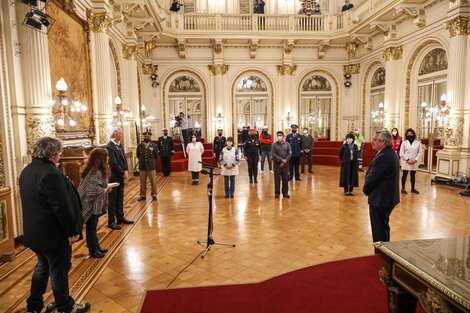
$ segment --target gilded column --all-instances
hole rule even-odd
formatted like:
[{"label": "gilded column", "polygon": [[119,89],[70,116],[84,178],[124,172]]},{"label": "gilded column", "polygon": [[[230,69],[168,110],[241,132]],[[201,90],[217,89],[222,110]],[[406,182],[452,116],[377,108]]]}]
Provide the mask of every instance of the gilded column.
[{"label": "gilded column", "polygon": [[[51,136],[55,134],[49,101],[52,97],[51,81],[49,57],[48,42],[47,35],[28,27],[18,27],[20,39],[23,44],[20,56],[21,57],[25,111],[25,117],[28,153],[31,153],[33,144],[40,138],[44,136]],[[28,10],[23,6],[17,6],[18,10],[18,15],[22,20]]]},{"label": "gilded column", "polygon": [[[138,53],[138,49],[136,45],[128,45],[124,45],[122,50],[123,54],[123,70],[125,74],[123,76],[123,86],[126,86],[123,90],[123,104],[133,114],[133,118],[129,122],[128,131],[125,131],[126,141],[126,149],[133,151],[137,144],[136,142],[137,138],[136,136],[135,121],[139,121],[140,107],[138,89],[138,77],[137,67],[138,65],[136,59]],[[151,104],[147,104],[149,107]]]},{"label": "gilded column", "polygon": [[108,141],[110,132],[112,128],[112,123],[113,101],[111,75],[111,65],[109,41],[109,36],[107,33],[109,29],[113,24],[113,20],[107,12],[94,12],[90,10],[86,12],[91,31],[91,52],[93,91],[94,113],[95,111],[96,144],[104,144]]},{"label": "gilded column", "polygon": [[403,84],[402,79],[403,64],[402,55],[402,46],[391,46],[383,49],[383,56],[385,60],[385,69],[386,77],[391,78],[385,80],[384,108],[385,116],[385,121],[384,126],[388,129],[395,127],[402,129],[405,127],[409,127],[409,125],[403,125],[404,121],[400,115],[400,105],[402,97],[401,93],[403,88],[401,88]]},{"label": "gilded column", "polygon": [[[216,125],[213,121],[219,113],[228,121],[229,113],[226,96],[227,95],[226,88],[226,76],[225,76],[229,69],[229,65],[223,64],[214,64],[208,66],[210,72],[214,77],[214,107],[209,110],[209,114],[208,119],[209,125],[207,125],[208,129],[208,139],[210,142],[216,133]],[[223,129],[225,134],[231,134],[231,123],[225,123]]]}]

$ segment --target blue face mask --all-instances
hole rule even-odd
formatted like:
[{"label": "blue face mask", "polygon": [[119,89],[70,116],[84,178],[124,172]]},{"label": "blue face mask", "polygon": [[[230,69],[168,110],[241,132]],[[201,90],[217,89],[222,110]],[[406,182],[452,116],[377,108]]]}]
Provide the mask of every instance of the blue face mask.
[{"label": "blue face mask", "polygon": [[277,139],[278,142],[281,142],[283,138],[282,136],[278,136]]}]

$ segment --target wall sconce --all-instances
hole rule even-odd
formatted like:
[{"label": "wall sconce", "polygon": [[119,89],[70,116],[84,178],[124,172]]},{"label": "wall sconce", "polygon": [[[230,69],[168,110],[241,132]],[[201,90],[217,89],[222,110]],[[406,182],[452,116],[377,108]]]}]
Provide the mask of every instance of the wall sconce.
[{"label": "wall sconce", "polygon": [[78,101],[72,100],[67,99],[66,94],[68,87],[63,77],[61,77],[59,81],[57,81],[56,86],[57,94],[56,99],[49,100],[49,102],[56,125],[60,127],[60,131],[64,133],[65,125],[69,125],[71,127],[75,127],[77,124],[76,120],[72,118],[72,115],[83,112],[87,111],[87,106],[83,104]]},{"label": "wall sconce", "polygon": [[150,124],[156,120],[154,116],[146,114],[146,107],[147,106],[143,105],[141,107],[141,128],[143,131],[144,132],[151,132],[152,124]]},{"label": "wall sconce", "polygon": [[216,125],[216,130],[219,129],[224,129],[225,119],[220,112],[219,112],[215,118],[214,117],[215,127]]},{"label": "wall sconce", "polygon": [[348,88],[350,88],[352,86],[351,79],[351,74],[344,74],[344,86]]},{"label": "wall sconce", "polygon": [[158,75],[156,74],[152,74],[150,77],[151,81],[152,79],[152,84],[150,85],[154,88],[157,88],[159,85]]},{"label": "wall sconce", "polygon": [[116,96],[115,101],[116,108],[114,112],[113,111],[113,116],[116,124],[119,126],[125,126],[129,125],[129,121],[133,116],[132,112],[128,110],[123,108],[121,98],[118,96]]}]

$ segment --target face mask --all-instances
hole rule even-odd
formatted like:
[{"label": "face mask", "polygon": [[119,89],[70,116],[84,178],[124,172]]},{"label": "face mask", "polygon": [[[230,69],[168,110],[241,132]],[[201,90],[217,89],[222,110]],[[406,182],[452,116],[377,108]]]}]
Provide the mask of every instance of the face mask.
[{"label": "face mask", "polygon": [[297,129],[292,129],[293,134],[294,133],[297,133]]},{"label": "face mask", "polygon": [[409,140],[413,140],[414,138],[414,136],[412,135],[407,135],[406,139],[407,138]]},{"label": "face mask", "polygon": [[194,137],[192,137],[192,142],[196,142],[196,138]]},{"label": "face mask", "polygon": [[397,133],[398,132],[394,131],[390,133],[394,136],[398,135],[397,134]]},{"label": "face mask", "polygon": [[346,140],[348,144],[352,144],[353,140],[354,139],[349,138]]},{"label": "face mask", "polygon": [[163,133],[163,136],[166,137],[167,137],[168,134],[167,133]]},{"label": "face mask", "polygon": [[263,130],[262,132],[263,134],[267,134],[267,130]]},{"label": "face mask", "polygon": [[278,136],[277,139],[278,142],[281,142],[283,138],[282,136]]},{"label": "face mask", "polygon": [[220,132],[219,131],[218,136],[222,136],[222,132]]},{"label": "face mask", "polygon": [[231,148],[233,144],[232,142],[227,142],[227,147]]},{"label": "face mask", "polygon": [[146,143],[148,143],[152,140],[149,138],[145,138],[144,141]]},{"label": "face mask", "polygon": [[308,134],[308,131],[306,130],[303,131],[304,134]]},{"label": "face mask", "polygon": [[359,133],[359,131],[355,131],[354,134],[358,135]]}]

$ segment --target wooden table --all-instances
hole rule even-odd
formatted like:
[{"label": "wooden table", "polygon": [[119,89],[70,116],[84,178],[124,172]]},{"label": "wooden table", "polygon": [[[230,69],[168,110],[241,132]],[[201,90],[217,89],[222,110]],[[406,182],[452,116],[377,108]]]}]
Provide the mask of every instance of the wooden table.
[{"label": "wooden table", "polygon": [[382,259],[379,275],[382,282],[388,289],[388,298],[389,312],[398,313],[415,313],[417,300],[427,313],[441,313],[470,312],[470,237],[384,242],[379,242],[374,244]]}]

